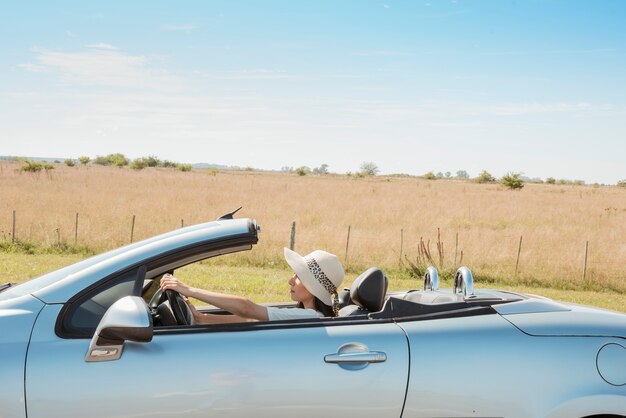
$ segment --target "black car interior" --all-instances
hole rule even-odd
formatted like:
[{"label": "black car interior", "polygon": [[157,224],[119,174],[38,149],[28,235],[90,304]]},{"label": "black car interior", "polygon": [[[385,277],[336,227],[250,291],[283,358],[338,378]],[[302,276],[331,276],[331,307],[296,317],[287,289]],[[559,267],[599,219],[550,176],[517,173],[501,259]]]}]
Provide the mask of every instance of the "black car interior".
[{"label": "black car interior", "polygon": [[[350,287],[342,289],[339,293],[340,309],[338,318],[329,318],[334,320],[353,319],[409,319],[413,320],[417,317],[424,319],[481,315],[495,313],[491,305],[519,300],[520,296],[502,292],[482,292],[469,298],[461,294],[430,287],[426,290],[413,290],[398,292],[388,292],[389,280],[382,270],[376,267],[371,267],[356,278]],[[192,319],[190,311],[183,299],[177,292],[171,291],[162,292],[158,285],[159,279],[155,278],[144,289],[143,295],[152,313],[155,326],[171,326],[192,325]],[[229,312],[216,308],[207,309],[199,308],[201,312],[229,315]],[[286,308],[296,306],[292,303],[274,304],[272,305]]]}]

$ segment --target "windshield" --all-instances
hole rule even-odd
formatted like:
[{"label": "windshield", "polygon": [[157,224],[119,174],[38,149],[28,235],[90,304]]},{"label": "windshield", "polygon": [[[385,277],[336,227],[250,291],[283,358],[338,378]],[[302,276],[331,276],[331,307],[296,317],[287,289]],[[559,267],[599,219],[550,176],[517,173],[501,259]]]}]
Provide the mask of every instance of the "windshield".
[{"label": "windshield", "polygon": [[114,255],[113,250],[87,259],[60,269],[38,277],[18,285],[13,284],[0,293],[0,301],[11,299],[35,292],[60,280],[75,272],[90,266],[107,258]]},{"label": "windshield", "polygon": [[[164,241],[169,238],[189,234],[190,242],[203,241],[208,241],[227,236],[236,236],[241,232],[242,226],[246,226],[246,231],[250,231],[250,227],[249,220],[242,219],[232,223],[224,224],[226,231],[216,228],[222,225],[220,222],[212,222],[194,225],[176,230],[134,243],[97,255],[76,263],[15,286],[10,286],[0,293],[0,301],[3,301],[33,293],[45,288],[75,273],[86,269],[99,263],[125,253],[129,253],[138,248],[157,242]],[[212,229],[212,234],[207,230]]]},{"label": "windshield", "polygon": [[[46,274],[18,285],[12,285],[0,293],[0,301],[6,300],[24,295],[33,293],[63,279],[73,273],[81,270],[124,252],[131,250],[156,240],[165,238],[176,233],[176,230],[172,232],[151,238],[121,247],[92,257],[52,272]],[[199,226],[191,226],[186,229],[193,230]]]},{"label": "windshield", "polygon": [[[36,292],[61,280],[76,272],[80,271],[101,262],[140,247],[174,236],[196,231],[202,231],[208,228],[212,229],[220,226],[220,222],[199,224],[176,230],[106,252],[89,258],[79,262],[49,273],[18,285],[13,285],[0,292],[0,301],[11,299]],[[204,238],[210,238],[209,234]]]}]

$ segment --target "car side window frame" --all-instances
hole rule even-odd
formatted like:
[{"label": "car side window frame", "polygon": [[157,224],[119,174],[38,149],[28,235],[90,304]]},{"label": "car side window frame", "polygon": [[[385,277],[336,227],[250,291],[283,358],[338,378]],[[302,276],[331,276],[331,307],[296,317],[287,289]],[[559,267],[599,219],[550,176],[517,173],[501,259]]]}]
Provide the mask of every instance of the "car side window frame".
[{"label": "car side window frame", "polygon": [[[202,243],[183,248],[179,248],[171,252],[159,254],[135,264],[123,270],[106,277],[72,297],[64,306],[58,316],[55,326],[55,335],[65,339],[87,339],[92,337],[95,330],[74,331],[68,326],[70,319],[68,318],[76,308],[74,304],[94,296],[94,291],[102,291],[107,289],[102,287],[119,280],[124,274],[137,269],[142,269],[143,273],[137,275],[132,292],[133,296],[141,296],[145,279],[147,274],[158,274],[158,270],[168,271],[172,269],[181,267],[191,262],[209,258],[227,253],[251,249],[258,240],[256,235],[246,235],[236,236]],[[201,257],[196,256],[203,253]]]},{"label": "car side window frame", "polygon": [[[90,289],[79,294],[68,302],[61,312],[57,320],[55,327],[55,331],[58,336],[62,338],[91,338],[99,322],[106,311],[116,300],[123,296],[141,296],[142,286],[147,270],[146,264],[140,264],[115,274],[109,278],[96,284]],[[97,322],[93,326],[82,327],[76,326],[74,320],[80,309],[90,302],[92,307],[101,308],[101,313],[94,313],[94,318],[97,318]],[[127,283],[132,286],[129,293],[122,290],[123,295],[105,300],[104,304],[93,300],[118,286],[122,286]],[[88,311],[89,307],[84,309]]]}]

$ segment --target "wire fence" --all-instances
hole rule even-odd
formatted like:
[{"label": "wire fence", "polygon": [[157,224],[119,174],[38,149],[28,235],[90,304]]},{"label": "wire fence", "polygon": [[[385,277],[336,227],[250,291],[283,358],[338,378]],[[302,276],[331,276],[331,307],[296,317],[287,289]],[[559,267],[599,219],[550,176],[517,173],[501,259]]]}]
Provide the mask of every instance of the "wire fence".
[{"label": "wire fence", "polygon": [[[330,249],[338,255],[346,267],[357,269],[375,265],[393,269],[404,269],[414,265],[433,265],[442,270],[455,269],[462,265],[493,275],[517,280],[523,277],[527,280],[549,280],[554,277],[561,281],[560,286],[568,280],[574,282],[601,281],[614,290],[626,289],[626,260],[613,256],[616,252],[606,247],[606,243],[585,239],[567,246],[562,253],[554,244],[547,252],[545,243],[532,239],[532,234],[515,235],[502,231],[493,235],[489,249],[477,246],[459,230],[445,234],[448,241],[444,240],[442,231],[438,228],[422,233],[406,228],[395,230],[374,230],[353,225],[343,225],[344,234],[340,234],[340,227],[334,227],[336,237],[343,235],[340,242],[333,242]],[[66,215],[64,225],[52,226],[48,224],[20,221],[18,212],[14,209],[10,216],[9,228],[0,231],[0,240],[14,244],[24,241],[41,245],[69,245],[93,247],[98,251],[106,249],[94,239],[94,229],[88,226],[89,220],[78,212]],[[275,234],[271,235],[266,250],[258,259],[263,260],[279,257],[281,245],[294,250],[303,249],[312,250],[315,232],[304,228],[297,229],[297,221],[292,221],[288,229],[288,235],[282,239]],[[127,218],[119,220],[116,231],[119,236],[110,240],[106,246],[111,247],[134,242],[138,236],[145,238],[153,234],[154,230],[143,231],[137,230],[139,224],[143,227],[155,223],[148,219],[140,219],[134,214],[129,214]],[[186,226],[185,218],[171,221],[172,229]],[[102,235],[105,231],[95,231],[95,235]],[[48,234],[34,233],[45,229]],[[115,231],[108,231],[110,237],[115,235]],[[254,259],[255,255],[245,255]]]}]

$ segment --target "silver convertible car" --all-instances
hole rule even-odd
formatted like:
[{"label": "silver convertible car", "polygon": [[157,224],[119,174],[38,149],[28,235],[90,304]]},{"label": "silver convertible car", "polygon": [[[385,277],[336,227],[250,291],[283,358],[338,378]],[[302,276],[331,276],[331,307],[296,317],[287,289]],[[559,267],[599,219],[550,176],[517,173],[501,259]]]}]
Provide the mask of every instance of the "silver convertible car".
[{"label": "silver convertible car", "polygon": [[[626,315],[511,292],[474,289],[472,274],[466,267],[458,270],[453,289],[439,289],[437,271],[432,267],[414,290],[387,292],[387,278],[377,267],[365,271],[340,295],[343,306],[338,317],[195,326],[181,297],[172,291],[161,292],[157,283],[163,275],[197,261],[252,248],[257,242],[259,229],[252,219],[222,219],[181,229],[99,255],[19,285],[4,285],[0,295],[0,417],[253,417],[340,417],[344,418],[483,417],[601,417],[626,415]],[[202,311],[229,315],[211,306]]]}]

